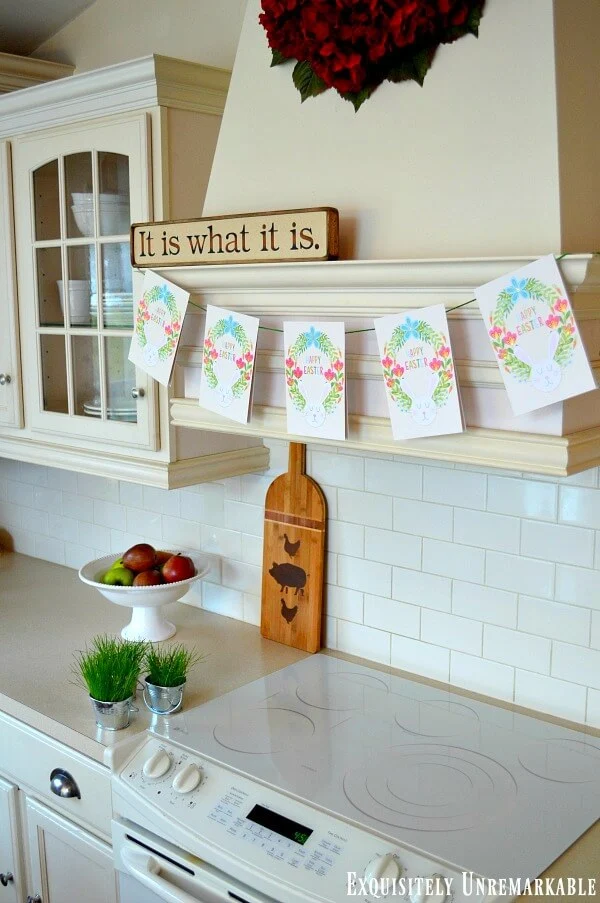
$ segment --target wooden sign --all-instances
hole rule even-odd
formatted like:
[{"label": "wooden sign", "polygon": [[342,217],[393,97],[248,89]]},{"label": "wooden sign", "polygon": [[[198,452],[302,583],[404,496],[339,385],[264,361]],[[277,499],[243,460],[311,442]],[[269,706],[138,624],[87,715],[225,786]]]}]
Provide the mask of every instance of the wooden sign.
[{"label": "wooden sign", "polygon": [[337,209],[326,207],[208,217],[190,221],[175,221],[133,224],[131,228],[131,258],[133,267],[158,268],[173,266],[320,260],[335,259],[338,255],[339,215]]}]

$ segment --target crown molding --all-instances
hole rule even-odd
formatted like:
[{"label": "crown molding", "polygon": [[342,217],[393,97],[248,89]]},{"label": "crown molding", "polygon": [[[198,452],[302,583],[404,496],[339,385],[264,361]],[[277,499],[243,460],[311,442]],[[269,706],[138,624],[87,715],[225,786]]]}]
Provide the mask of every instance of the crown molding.
[{"label": "crown molding", "polygon": [[24,57],[6,53],[0,53],[0,94],[9,93],[73,75],[74,66],[28,57]]},{"label": "crown molding", "polygon": [[[472,300],[475,288],[530,263],[535,257],[520,257],[390,260],[346,260],[340,261],[171,267],[156,269],[157,273],[209,303],[218,303],[213,297],[229,296],[227,302],[240,311],[267,316],[340,316],[369,319],[407,308],[418,308],[440,303],[450,307]],[[600,262],[595,254],[576,254],[562,259],[559,264],[575,310],[592,317],[600,317]],[[451,318],[481,317],[475,303],[468,310],[463,308],[450,314]]]},{"label": "crown molding", "polygon": [[0,138],[102,116],[160,106],[178,108],[217,115],[222,115],[229,83],[230,73],[223,70],[152,54],[146,57],[75,75],[68,78],[32,87],[0,97]]},{"label": "crown molding", "polygon": [[[366,453],[373,452],[396,456],[404,455],[425,460],[440,460],[472,466],[479,466],[561,477],[598,465],[600,461],[600,427],[560,437],[556,436],[477,428],[468,428],[464,433],[397,442],[393,440],[389,419],[350,414],[348,436],[344,444],[334,440],[314,439],[312,443],[326,446],[352,448]],[[171,400],[171,418],[173,426],[240,434],[240,425],[200,407],[197,399],[175,398]],[[254,405],[250,422],[243,429],[244,435],[307,442],[306,437],[288,434],[285,409]]]}]

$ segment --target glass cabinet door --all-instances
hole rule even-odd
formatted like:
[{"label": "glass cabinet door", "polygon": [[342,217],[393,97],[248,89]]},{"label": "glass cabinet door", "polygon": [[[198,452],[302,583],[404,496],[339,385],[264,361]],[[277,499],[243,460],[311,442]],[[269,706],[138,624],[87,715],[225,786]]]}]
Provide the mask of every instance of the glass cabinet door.
[{"label": "glass cabinet door", "polygon": [[132,220],[148,217],[147,186],[142,174],[148,163],[140,166],[139,136],[135,134],[143,116],[128,120],[130,136],[122,126],[105,126],[42,142],[17,144],[15,178],[26,184],[31,198],[29,223],[23,212],[17,219],[18,256],[22,257],[27,236],[32,256],[31,274],[20,277],[20,305],[27,310],[27,344],[37,363],[37,417],[33,417],[33,426],[150,447],[154,444],[149,380],[127,360],[133,327],[134,279],[139,286],[140,275],[131,271],[129,248],[129,231]]}]

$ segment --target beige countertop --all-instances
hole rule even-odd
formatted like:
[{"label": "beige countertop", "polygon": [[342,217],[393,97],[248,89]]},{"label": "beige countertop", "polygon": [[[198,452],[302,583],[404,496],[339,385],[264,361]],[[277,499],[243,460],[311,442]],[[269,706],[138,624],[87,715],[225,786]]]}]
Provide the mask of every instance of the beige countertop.
[{"label": "beige countertop", "polygon": [[[129,610],[109,603],[96,590],[81,583],[74,570],[17,554],[0,552],[0,710],[102,763],[106,747],[144,730],[149,724],[149,714],[139,700],[140,710],[128,729],[114,733],[97,730],[86,691],[74,683],[71,671],[73,652],[82,648],[96,633],[119,633],[129,618]],[[262,638],[256,627],[176,602],[169,617],[177,624],[176,640],[194,646],[208,657],[191,673],[186,690],[186,707],[197,705],[303,658],[305,653]],[[596,895],[600,900],[600,821],[584,835],[543,874],[547,877],[596,878]],[[575,894],[571,900],[583,899]]]}]

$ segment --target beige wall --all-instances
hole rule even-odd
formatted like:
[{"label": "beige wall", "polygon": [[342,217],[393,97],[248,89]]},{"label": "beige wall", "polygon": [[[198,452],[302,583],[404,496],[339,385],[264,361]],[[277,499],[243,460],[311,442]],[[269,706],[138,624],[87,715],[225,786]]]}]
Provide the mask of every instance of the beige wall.
[{"label": "beige wall", "polygon": [[94,4],[37,49],[34,55],[56,61],[73,63],[78,71],[84,71],[155,53],[171,56],[229,69],[233,64],[246,0],[140,0],[97,0]]}]

